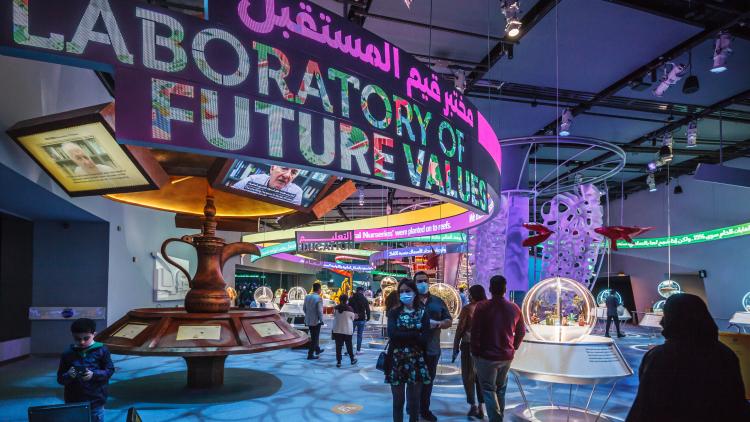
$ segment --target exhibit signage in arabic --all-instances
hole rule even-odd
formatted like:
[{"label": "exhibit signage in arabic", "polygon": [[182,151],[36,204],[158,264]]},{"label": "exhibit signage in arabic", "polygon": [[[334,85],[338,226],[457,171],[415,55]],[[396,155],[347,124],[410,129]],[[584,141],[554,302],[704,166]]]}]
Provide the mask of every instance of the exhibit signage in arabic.
[{"label": "exhibit signage in arabic", "polygon": [[302,251],[337,250],[354,249],[354,231],[296,231],[296,244],[297,251],[304,252]]},{"label": "exhibit signage in arabic", "polygon": [[209,2],[209,21],[128,0],[68,0],[4,0],[0,9],[10,27],[0,28],[0,48],[3,53],[115,72],[117,136],[119,142],[291,165],[437,196],[484,214],[491,210],[490,203],[500,189],[500,149],[489,125],[478,112],[449,82],[443,81],[413,57],[345,19],[307,2],[230,0]]},{"label": "exhibit signage in arabic", "polygon": [[727,239],[740,236],[750,235],[750,223],[743,224],[727,227],[706,231],[668,237],[650,238],[636,238],[632,244],[621,240],[617,243],[618,248],[627,249],[654,248],[672,246],[680,246],[711,241]]}]

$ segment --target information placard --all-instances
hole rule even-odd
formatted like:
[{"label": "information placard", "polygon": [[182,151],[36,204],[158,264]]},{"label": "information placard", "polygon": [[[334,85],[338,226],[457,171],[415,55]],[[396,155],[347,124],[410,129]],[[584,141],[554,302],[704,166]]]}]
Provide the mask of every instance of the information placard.
[{"label": "information placard", "polygon": [[221,340],[221,325],[200,325],[196,326],[190,325],[180,325],[177,330],[176,341],[189,340],[195,340],[199,339],[204,340]]}]

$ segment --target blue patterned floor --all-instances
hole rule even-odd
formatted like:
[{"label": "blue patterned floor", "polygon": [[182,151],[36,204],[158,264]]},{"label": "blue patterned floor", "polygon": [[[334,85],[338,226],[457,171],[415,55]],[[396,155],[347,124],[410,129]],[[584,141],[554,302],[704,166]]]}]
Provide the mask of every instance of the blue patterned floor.
[{"label": "blue patterned floor", "polygon": [[[358,365],[352,367],[346,362],[341,370],[335,367],[334,351],[329,341],[320,361],[307,362],[305,351],[285,350],[260,354],[228,357],[226,365],[225,386],[215,391],[189,391],[184,388],[185,365],[182,358],[114,356],[116,371],[110,383],[110,396],[105,415],[107,421],[123,421],[129,407],[135,406],[145,421],[279,421],[388,421],[391,417],[390,389],[383,382],[383,374],[374,369],[379,350],[364,348]],[[62,389],[55,381],[57,359],[33,357],[0,367],[0,422],[25,420],[28,406],[62,403]],[[442,370],[448,374],[438,376],[433,395],[433,411],[441,421],[465,421],[467,408],[459,374],[450,367],[449,356],[444,352]],[[621,350],[636,373],[647,344],[661,342],[661,338],[650,338],[637,328],[627,327],[629,336],[618,341]],[[631,376],[619,382],[604,413],[624,419],[637,389],[637,376]],[[556,385],[548,391],[548,385],[522,379],[527,396],[532,402],[549,403],[551,395],[554,402],[567,405],[569,386]],[[522,402],[519,390],[511,378],[505,403],[510,408]],[[583,407],[590,393],[590,387],[573,388],[573,404]],[[334,413],[332,407],[347,403],[358,404],[363,408],[355,414],[343,415]],[[610,386],[601,386],[595,392],[591,408],[600,409]],[[330,339],[330,335],[322,334],[322,338]]]}]

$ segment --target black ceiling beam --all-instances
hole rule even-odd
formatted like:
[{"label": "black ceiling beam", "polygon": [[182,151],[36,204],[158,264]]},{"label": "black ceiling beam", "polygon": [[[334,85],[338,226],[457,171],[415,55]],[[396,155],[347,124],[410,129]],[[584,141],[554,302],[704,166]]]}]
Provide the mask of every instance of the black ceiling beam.
[{"label": "black ceiling beam", "polygon": [[[699,163],[705,163],[714,164],[719,163],[719,154],[707,155],[697,157],[680,163],[680,168],[674,168],[674,166],[670,166],[669,177],[674,178],[687,174],[692,174]],[[726,161],[745,156],[750,152],[750,138],[746,140],[730,144],[723,148],[723,159]],[[646,182],[647,174],[640,177],[627,181],[624,187],[624,193],[628,194],[643,190],[646,186]],[[663,167],[662,170],[655,174],[655,177],[657,185],[667,182],[667,172]],[[616,191],[613,196],[619,197],[620,192]]]},{"label": "black ceiling beam", "polygon": [[469,37],[484,39],[490,38],[488,39],[495,41],[503,41],[507,43],[515,43],[516,41],[507,40],[502,37],[467,31],[435,25],[432,25],[416,21],[409,20],[396,17],[357,11],[356,13],[361,16],[378,20],[397,23],[405,25],[417,27],[430,30],[434,30],[442,32]]},{"label": "black ceiling beam", "polygon": [[340,204],[336,207],[336,209],[340,215],[345,221],[349,221],[350,219],[349,217],[344,211]]},{"label": "black ceiling beam", "polygon": [[[746,10],[746,0],[724,0],[720,3],[711,1],[675,2],[656,2],[652,0],[605,0],[611,3],[683,23],[705,29],[716,24],[717,18],[724,19],[742,13]],[[733,29],[732,34],[741,38],[750,39],[750,33],[744,26]]]},{"label": "black ceiling beam", "polygon": [[[652,131],[629,142],[621,147],[630,146],[637,146],[651,139],[660,137],[665,133],[673,131],[678,128],[685,125],[694,118],[699,119],[711,113],[716,110],[720,110],[745,99],[750,97],[750,89],[720,101],[706,108],[694,116],[689,116],[672,122],[661,128]],[[607,152],[589,161],[585,166],[589,166],[596,165],[611,157],[614,153]],[[566,177],[582,169],[584,165],[577,167],[559,177]]]},{"label": "black ceiling beam", "polygon": [[[487,91],[476,85],[472,91],[466,91],[465,96],[475,98],[528,104],[532,106],[539,106],[556,107],[558,99],[561,106],[573,106],[591,100],[596,94],[581,91],[569,90],[555,90],[555,88],[483,79],[482,82],[494,87],[501,87]],[[601,100],[597,103],[597,107],[621,110],[627,110],[669,116],[690,116],[700,112],[706,107],[693,104],[676,103],[654,100],[632,98],[620,96],[610,96],[609,98]],[[725,110],[721,116],[722,120],[746,124],[750,124],[750,112],[742,110]],[[704,116],[704,119],[720,119],[719,111]],[[633,116],[613,116],[607,115],[606,117],[633,118]],[[597,113],[585,111],[581,114],[597,115]],[[640,118],[635,120],[654,121],[654,119]]]},{"label": "black ceiling beam", "polygon": [[[635,70],[598,93],[592,98],[570,109],[574,117],[596,105],[601,101],[610,97],[629,85],[633,81],[639,79],[660,68],[663,64],[680,56],[709,39],[714,38],[719,32],[733,27],[746,19],[750,18],[750,11],[746,8],[745,12],[737,15],[728,21],[721,25],[707,29],[697,34],[661,55],[655,58],[646,64]],[[538,131],[536,134],[541,135],[546,133],[551,130],[555,134],[559,121],[559,117]]]},{"label": "black ceiling beam", "polygon": [[[482,79],[489,69],[490,69],[505,55],[508,50],[507,44],[510,43],[500,40],[479,63],[477,67],[468,74],[466,79],[467,83],[467,89],[470,89],[474,83]],[[519,35],[513,38],[513,42],[519,42],[523,37],[527,33],[551,11],[561,0],[539,0],[521,19],[522,24]],[[501,14],[498,9],[496,13]]]},{"label": "black ceiling beam", "polygon": [[348,20],[360,26],[364,25],[366,19],[366,15],[369,11],[373,0],[336,0],[345,4],[345,8],[348,8],[347,17]]}]

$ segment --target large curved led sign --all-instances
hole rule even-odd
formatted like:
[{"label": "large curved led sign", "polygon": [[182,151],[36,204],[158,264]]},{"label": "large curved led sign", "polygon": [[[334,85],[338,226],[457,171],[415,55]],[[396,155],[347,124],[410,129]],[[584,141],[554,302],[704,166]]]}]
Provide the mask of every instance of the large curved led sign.
[{"label": "large curved led sign", "polygon": [[131,0],[7,0],[0,3],[0,39],[1,53],[114,72],[116,88],[116,135],[119,142],[293,166],[404,189],[436,197],[485,214],[500,191],[501,151],[492,127],[449,81],[444,81],[415,58],[351,22],[309,2],[284,0],[210,0],[208,21]]}]

